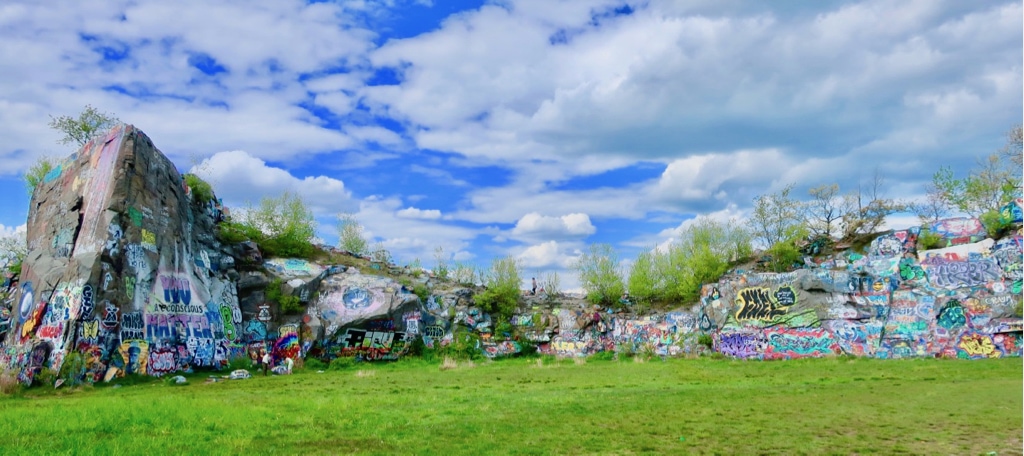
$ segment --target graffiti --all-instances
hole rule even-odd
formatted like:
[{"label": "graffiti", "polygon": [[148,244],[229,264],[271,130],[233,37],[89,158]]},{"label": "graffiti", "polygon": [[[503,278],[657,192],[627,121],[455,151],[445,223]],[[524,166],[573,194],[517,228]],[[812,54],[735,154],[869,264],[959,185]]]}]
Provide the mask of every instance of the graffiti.
[{"label": "graffiti", "polygon": [[149,374],[158,377],[174,371],[177,366],[177,362],[174,350],[166,348],[160,348],[150,352],[148,364]]},{"label": "graffiti", "polygon": [[304,260],[291,258],[287,259],[274,258],[268,260],[263,264],[267,267],[283,273],[299,274],[316,276],[324,272],[325,268],[313,263]]},{"label": "graffiti", "polygon": [[133,277],[127,276],[129,277],[125,277],[125,292],[129,300],[135,299],[134,298],[136,279]]},{"label": "graffiti", "polygon": [[359,329],[349,328],[339,340],[342,349],[340,354],[348,356],[358,356],[363,359],[371,360],[396,359],[405,347],[405,334],[401,332],[377,331],[370,331]]},{"label": "graffiti", "polygon": [[253,342],[262,341],[266,339],[266,326],[263,322],[256,320],[249,320],[245,323],[244,332],[246,341]]},{"label": "graffiti", "polygon": [[161,275],[159,278],[163,291],[164,301],[169,304],[176,304],[181,303],[187,305],[191,303],[191,285],[189,279],[165,275]]},{"label": "graffiti", "polygon": [[51,242],[51,245],[54,250],[54,257],[70,257],[73,249],[73,234],[71,230],[66,228],[64,228],[58,231]]},{"label": "graffiti", "polygon": [[143,271],[149,269],[149,266],[145,251],[139,244],[130,244],[126,246],[127,258],[127,262],[130,267],[138,271]]},{"label": "graffiti", "polygon": [[954,299],[949,301],[941,310],[937,318],[937,324],[942,327],[948,329],[953,329],[962,327],[966,325],[966,317],[964,313],[964,310],[959,301]]},{"label": "graffiti", "polygon": [[872,241],[870,248],[871,254],[878,256],[889,256],[900,255],[904,253],[903,242],[893,234],[887,234],[879,237]]},{"label": "graffiti", "polygon": [[785,314],[789,308],[780,304],[774,300],[770,289],[766,288],[747,288],[740,291],[737,296],[736,301],[739,308],[736,312],[735,316],[737,320],[769,320],[775,317]]},{"label": "graffiti", "polygon": [[82,321],[78,322],[77,340],[80,345],[95,345],[99,340],[100,321],[94,319],[87,321]]},{"label": "graffiti", "polygon": [[1000,356],[1000,352],[996,348],[992,341],[991,337],[979,334],[970,334],[962,336],[958,346],[969,358],[996,358]]},{"label": "graffiti", "polygon": [[80,312],[81,318],[87,318],[91,317],[94,310],[93,291],[91,285],[86,284],[82,290]]},{"label": "graffiti", "polygon": [[147,342],[143,340],[131,340],[122,342],[119,351],[121,358],[122,367],[123,374],[129,375],[134,374],[141,374],[143,375],[147,373],[147,365],[149,358],[149,346]]},{"label": "graffiti", "polygon": [[444,327],[437,325],[429,325],[424,328],[424,335],[431,338],[435,339],[439,339],[443,337],[445,333]]},{"label": "graffiti", "polygon": [[810,357],[818,357],[839,353],[839,346],[826,330],[783,330],[768,333],[768,349],[763,357],[767,359]]},{"label": "graffiti", "polygon": [[714,340],[716,351],[728,356],[739,358],[755,358],[763,351],[764,343],[764,339],[760,334],[740,333],[723,333],[717,335]]},{"label": "graffiti", "polygon": [[1007,224],[1014,223],[1021,223],[1024,218],[1024,199],[1018,198],[1003,206],[1000,210],[1000,217],[1002,222]]},{"label": "graffiti", "polygon": [[344,291],[343,296],[344,307],[351,310],[358,310],[367,308],[374,304],[373,301],[373,297],[369,291],[359,287],[350,287]]},{"label": "graffiti", "polygon": [[212,339],[214,336],[209,319],[206,315],[176,315],[146,314],[145,339],[153,341],[168,340],[181,341],[189,338]]},{"label": "graffiti", "polygon": [[115,257],[119,255],[119,245],[120,241],[123,237],[123,231],[117,223],[111,223],[108,227],[108,239],[105,245],[105,249],[111,258]]},{"label": "graffiti", "polygon": [[711,321],[706,313],[702,312],[700,318],[699,328],[703,331],[710,331],[713,327]]},{"label": "graffiti", "polygon": [[501,356],[509,356],[520,352],[521,350],[520,346],[515,341],[503,341],[503,342],[483,344],[483,355],[489,358],[493,358]]},{"label": "graffiti", "polygon": [[294,325],[283,325],[278,329],[279,337],[275,343],[273,349],[273,356],[277,359],[294,358],[298,357],[300,350],[298,335],[298,328]]},{"label": "graffiti", "polygon": [[981,286],[1001,278],[1001,272],[997,265],[990,259],[982,259],[975,261],[961,261],[938,263],[933,263],[928,266],[928,274],[933,284],[939,287],[952,288]]},{"label": "graffiti", "polygon": [[128,213],[129,217],[133,225],[137,227],[141,227],[144,216],[143,213],[134,207],[128,207]]},{"label": "graffiti", "polygon": [[155,234],[145,229],[141,229],[141,240],[140,244],[142,248],[151,252],[157,252],[157,250]]},{"label": "graffiti", "polygon": [[917,264],[913,257],[905,257],[900,260],[899,267],[899,271],[900,279],[904,281],[912,281],[926,278],[926,274],[921,266]]},{"label": "graffiti", "polygon": [[775,292],[775,295],[774,295],[779,306],[787,307],[796,304],[797,299],[795,291],[788,285],[784,285],[779,287]]},{"label": "graffiti", "polygon": [[34,291],[31,282],[25,282],[22,286],[22,296],[19,304],[20,314],[20,320],[23,324],[31,316],[34,305]]},{"label": "graffiti", "polygon": [[933,224],[929,227],[932,232],[948,239],[977,237],[984,238],[986,234],[986,230],[980,221],[975,218],[960,217],[941,220]]},{"label": "graffiti", "polygon": [[406,333],[411,336],[419,335],[419,330],[421,317],[421,313],[418,311],[414,311],[412,312],[408,312],[403,315],[403,320],[405,324]]},{"label": "graffiti", "polygon": [[121,324],[121,328],[120,332],[122,341],[137,339],[144,339],[145,335],[144,328],[145,327],[142,314],[141,312],[130,312],[122,314]]},{"label": "graffiti", "polygon": [[220,313],[225,335],[225,337],[229,340],[235,341],[237,336],[233,320],[233,313],[231,308],[225,304],[220,307]]},{"label": "graffiti", "polygon": [[272,319],[270,311],[270,305],[259,305],[258,310],[257,319],[263,322],[268,322]]}]

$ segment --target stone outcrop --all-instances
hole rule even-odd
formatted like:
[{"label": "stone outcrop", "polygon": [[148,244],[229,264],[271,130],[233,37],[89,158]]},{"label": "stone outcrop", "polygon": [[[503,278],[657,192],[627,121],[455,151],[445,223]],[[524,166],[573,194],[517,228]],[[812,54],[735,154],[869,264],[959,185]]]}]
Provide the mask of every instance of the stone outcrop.
[{"label": "stone outcrop", "polygon": [[82,353],[89,380],[134,373],[157,375],[194,366],[221,366],[229,359],[231,343],[238,337],[242,318],[237,299],[232,258],[215,236],[216,211],[210,201],[195,201],[176,168],[141,131],[130,125],[122,125],[91,141],[49,173],[33,193],[28,224],[28,252],[18,286],[12,325],[4,340],[6,364],[23,367],[25,381],[44,366],[58,371],[70,352]]}]

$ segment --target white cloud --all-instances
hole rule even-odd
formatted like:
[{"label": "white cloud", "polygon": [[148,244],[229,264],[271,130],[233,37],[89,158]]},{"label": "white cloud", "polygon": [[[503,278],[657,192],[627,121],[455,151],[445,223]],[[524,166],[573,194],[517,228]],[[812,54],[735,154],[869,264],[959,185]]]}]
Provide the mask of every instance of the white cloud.
[{"label": "white cloud", "polygon": [[562,239],[583,238],[595,233],[596,229],[586,213],[573,213],[560,216],[544,216],[534,211],[521,217],[511,231],[511,236],[522,239]]},{"label": "white cloud", "polygon": [[262,197],[277,197],[286,192],[291,192],[302,197],[309,208],[319,215],[331,215],[342,212],[348,212],[356,207],[350,193],[341,180],[325,176],[308,176],[300,179],[284,169],[268,165],[262,160],[251,155],[244,151],[237,151],[220,152],[194,166],[191,171],[210,182],[218,196],[224,199],[229,206],[239,207],[250,201],[255,206]]},{"label": "white cloud", "polygon": [[410,207],[396,211],[396,216],[400,218],[411,219],[436,220],[441,218],[441,212],[435,209],[425,210],[411,207]]},{"label": "white cloud", "polygon": [[549,241],[529,246],[515,256],[521,263],[524,269],[533,269],[554,268],[564,270],[571,268],[573,263],[577,260],[578,255],[572,255],[573,251],[569,250],[564,244],[560,244],[556,241]]}]

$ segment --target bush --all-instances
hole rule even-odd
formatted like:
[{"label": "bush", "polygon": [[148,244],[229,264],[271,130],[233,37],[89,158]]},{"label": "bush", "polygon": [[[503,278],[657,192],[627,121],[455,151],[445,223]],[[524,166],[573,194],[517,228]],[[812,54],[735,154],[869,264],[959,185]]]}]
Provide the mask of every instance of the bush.
[{"label": "bush", "polygon": [[709,349],[713,349],[713,339],[711,335],[707,334],[699,334],[697,341],[698,345],[704,346]]},{"label": "bush", "polygon": [[17,371],[4,369],[0,374],[0,394],[9,395],[15,393],[21,388],[21,384],[17,381]]},{"label": "bush", "polygon": [[230,358],[227,369],[229,371],[240,370],[238,369],[250,370],[255,368],[253,361],[249,357],[245,356]]},{"label": "bush", "polygon": [[1004,219],[999,211],[991,210],[982,214],[979,219],[986,230],[988,237],[994,239],[998,239],[1004,236],[1013,226],[1012,222]]},{"label": "bush", "polygon": [[33,383],[46,386],[53,386],[58,378],[58,374],[53,370],[49,368],[44,367],[33,378],[34,382]]},{"label": "bush", "polygon": [[946,247],[946,240],[941,236],[928,230],[923,229],[919,235],[918,240],[918,250],[928,250]]},{"label": "bush", "polygon": [[665,299],[695,302],[699,297],[700,290],[703,284],[717,281],[728,269],[731,262],[740,260],[750,255],[750,234],[740,226],[732,222],[721,222],[705,217],[700,217],[680,233],[680,239],[669,246],[668,253],[657,260],[666,284]]},{"label": "bush", "polygon": [[280,198],[263,198],[258,208],[249,207],[239,223],[241,232],[257,243],[266,256],[289,257],[311,259],[318,251],[312,244],[316,230],[316,222],[312,213],[298,195],[285,192]]},{"label": "bush", "polygon": [[277,303],[281,312],[285,314],[297,314],[305,310],[298,296],[283,294],[283,282],[279,277],[270,282],[266,289],[266,297],[268,301]]},{"label": "bush", "polygon": [[517,309],[520,295],[521,275],[521,268],[518,262],[511,256],[502,257],[493,260],[485,282],[486,289],[475,297],[476,304],[486,312],[499,315],[509,321]]},{"label": "bush", "polygon": [[324,362],[317,358],[306,358],[304,361],[304,368],[312,370],[324,370],[328,368],[328,365],[324,363]]},{"label": "bush", "polygon": [[259,239],[263,235],[257,231],[251,231],[249,227],[240,223],[227,221],[217,225],[217,236],[219,241],[226,244],[235,244],[251,240]]},{"label": "bush", "polygon": [[204,204],[209,201],[214,199],[215,196],[211,185],[196,175],[191,173],[188,173],[183,175],[185,182],[191,190],[193,201],[200,204]]},{"label": "bush", "polygon": [[618,268],[618,260],[615,252],[610,244],[592,244],[587,252],[583,253],[574,265],[582,287],[586,292],[587,300],[594,304],[618,306],[619,300],[625,290],[622,278]]},{"label": "bush", "polygon": [[425,284],[416,284],[412,290],[415,295],[419,298],[422,303],[426,303],[430,295],[430,291]]},{"label": "bush", "polygon": [[454,331],[453,337],[451,343],[436,350],[436,355],[440,357],[449,357],[460,360],[467,359],[478,359],[482,357],[480,349],[480,337],[475,333],[470,332],[464,328],[460,328]]},{"label": "bush", "polygon": [[606,350],[597,353],[591,356],[590,355],[590,359],[596,361],[612,361],[616,359],[616,354],[614,351]]},{"label": "bush", "polygon": [[328,365],[328,369],[334,371],[339,371],[348,369],[352,367],[356,364],[356,360],[351,357],[340,357],[332,360]]},{"label": "bush", "polygon": [[70,386],[75,386],[80,385],[85,374],[85,360],[83,354],[77,351],[73,351],[67,354],[61,367],[58,378],[64,380],[64,384]]},{"label": "bush", "polygon": [[357,255],[364,255],[368,253],[368,243],[363,234],[363,226],[358,222],[353,214],[349,213],[338,214],[338,220],[337,229],[339,236],[339,248]]},{"label": "bush", "polygon": [[647,251],[641,252],[631,266],[628,279],[628,288],[630,295],[630,299],[636,300],[639,303],[649,303],[664,291],[664,285],[660,275],[657,270],[656,258],[658,254],[652,249]]}]

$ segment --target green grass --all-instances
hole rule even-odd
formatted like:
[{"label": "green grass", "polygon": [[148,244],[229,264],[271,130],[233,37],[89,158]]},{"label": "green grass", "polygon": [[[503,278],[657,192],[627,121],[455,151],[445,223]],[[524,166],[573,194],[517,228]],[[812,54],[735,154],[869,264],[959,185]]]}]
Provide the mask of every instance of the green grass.
[{"label": "green grass", "polygon": [[202,375],[191,377],[189,385],[173,387],[162,381],[113,388],[96,386],[73,392],[36,388],[0,400],[0,454],[268,454],[631,454],[986,454],[1021,454],[1022,444],[1022,364],[1020,358],[976,361],[942,360],[883,360],[838,358],[767,362],[716,360],[591,361],[581,365],[569,360],[538,365],[537,359],[514,359],[446,370],[419,360],[379,365],[361,364],[347,370],[207,383]]}]

